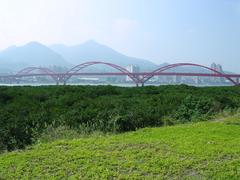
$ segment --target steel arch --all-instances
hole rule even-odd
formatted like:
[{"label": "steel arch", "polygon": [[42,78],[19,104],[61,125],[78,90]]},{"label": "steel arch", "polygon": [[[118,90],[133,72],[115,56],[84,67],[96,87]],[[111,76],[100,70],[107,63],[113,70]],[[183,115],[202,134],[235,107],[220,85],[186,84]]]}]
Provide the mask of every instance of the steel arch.
[{"label": "steel arch", "polygon": [[110,63],[99,61],[88,61],[90,62],[86,62],[78,65],[74,67],[68,71],[67,71],[63,77],[63,81],[65,82],[70,79],[73,75],[83,69],[93,65],[99,64],[106,65],[115,69],[127,75],[128,76],[137,84],[140,82],[138,78],[136,77],[130,72],[126,69],[118,65]]},{"label": "steel arch", "polygon": [[232,82],[234,85],[238,85],[238,83],[236,82],[231,78],[225,75],[225,74],[213,69],[206,66],[192,63],[175,63],[177,64],[172,64],[165,66],[164,66],[153,71],[148,75],[143,76],[143,78],[141,80],[142,83],[145,83],[154,76],[155,76],[154,73],[158,73],[163,72],[167,70],[172,69],[177,67],[188,66],[200,67],[206,69],[215,73],[217,78],[219,74],[220,75],[225,78]]},{"label": "steel arch", "polygon": [[43,73],[44,73],[49,76],[54,80],[57,82],[58,82],[58,77],[55,72],[47,68],[37,67],[28,67],[26,68],[25,68],[16,73],[16,77],[21,77],[25,75],[28,75],[32,72],[38,70]]}]

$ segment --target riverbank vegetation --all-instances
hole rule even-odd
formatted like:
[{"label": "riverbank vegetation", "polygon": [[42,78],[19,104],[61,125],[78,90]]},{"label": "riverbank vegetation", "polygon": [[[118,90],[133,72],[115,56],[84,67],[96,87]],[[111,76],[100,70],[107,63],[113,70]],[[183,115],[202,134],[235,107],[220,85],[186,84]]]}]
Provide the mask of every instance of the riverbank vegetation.
[{"label": "riverbank vegetation", "polygon": [[67,134],[62,132],[67,131],[69,135],[76,136],[85,136],[92,133],[107,134],[118,133],[130,131],[134,131],[141,128],[150,127],[156,127],[208,120],[215,115],[225,111],[230,112],[240,108],[240,87],[207,87],[201,88],[182,85],[178,86],[169,86],[134,88],[130,88],[107,86],[57,86],[35,87],[0,87],[0,152],[22,149],[41,140],[56,139]]}]

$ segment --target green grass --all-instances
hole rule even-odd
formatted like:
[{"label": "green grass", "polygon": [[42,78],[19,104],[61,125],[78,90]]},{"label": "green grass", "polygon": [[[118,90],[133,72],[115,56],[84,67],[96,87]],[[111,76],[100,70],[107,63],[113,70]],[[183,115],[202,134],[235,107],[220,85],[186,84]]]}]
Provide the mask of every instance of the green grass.
[{"label": "green grass", "polygon": [[154,128],[147,128],[132,132],[116,135],[101,136],[81,138],[72,140],[61,140],[50,143],[38,144],[31,147],[23,151],[7,153],[0,155],[0,177],[4,179],[167,179],[240,179],[240,126],[239,115],[225,120],[192,124],[179,125],[170,127]]}]

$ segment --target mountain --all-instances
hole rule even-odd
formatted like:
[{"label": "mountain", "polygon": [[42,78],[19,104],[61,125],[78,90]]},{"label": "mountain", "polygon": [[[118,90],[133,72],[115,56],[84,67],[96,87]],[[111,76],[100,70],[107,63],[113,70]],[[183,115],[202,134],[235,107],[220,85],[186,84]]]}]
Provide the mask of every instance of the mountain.
[{"label": "mountain", "polygon": [[[53,66],[59,66],[66,67],[64,71],[78,64],[89,61],[102,61],[111,63],[119,65],[125,67],[128,65],[138,65],[141,71],[147,71],[149,72],[163,66],[168,64],[156,65],[150,61],[138,58],[130,57],[120,53],[105,45],[103,45],[93,40],[90,40],[80,45],[68,46],[61,44],[53,45],[49,47],[46,46],[37,42],[31,42],[23,46],[11,46],[0,53],[0,73],[17,71],[23,68],[30,66],[42,66],[46,67]],[[177,67],[179,68],[169,70],[169,71],[188,72],[209,72],[206,70],[201,68],[195,67]],[[106,66],[102,65],[96,66],[88,68],[87,71],[108,71]]]},{"label": "mountain", "polygon": [[50,46],[51,49],[58,53],[62,56],[69,62],[76,65],[84,62],[91,61],[101,61],[113,63],[121,66],[125,67],[128,65],[137,65],[139,66],[141,70],[152,70],[156,68],[157,66],[153,63],[150,61],[142,59],[127,56],[120,53],[107,46],[100,44],[94,40],[90,40],[82,44],[73,46],[68,46],[61,44],[54,45]]},{"label": "mountain", "polygon": [[45,66],[45,67],[57,65],[58,66],[69,66],[69,63],[60,55],[46,46],[43,45],[37,42],[31,42],[23,46],[18,47],[16,46],[12,46],[8,48],[1,52],[0,53],[0,65],[1,69],[0,70],[4,70],[3,69],[7,70],[11,69],[12,71],[15,70],[29,66]]}]

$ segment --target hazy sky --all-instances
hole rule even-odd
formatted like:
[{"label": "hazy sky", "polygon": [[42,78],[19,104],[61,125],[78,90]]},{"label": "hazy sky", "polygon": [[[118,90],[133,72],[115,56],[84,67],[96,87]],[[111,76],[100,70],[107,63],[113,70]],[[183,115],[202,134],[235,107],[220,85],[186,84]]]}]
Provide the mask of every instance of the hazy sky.
[{"label": "hazy sky", "polygon": [[235,71],[240,73],[240,0],[0,0],[0,50],[14,44],[21,45],[31,41],[37,41],[47,44],[63,43],[71,45],[81,43],[89,39],[94,39],[99,42],[107,45],[125,54],[132,56],[145,58],[157,63],[193,62],[208,65],[214,61],[223,65],[225,69]]}]

